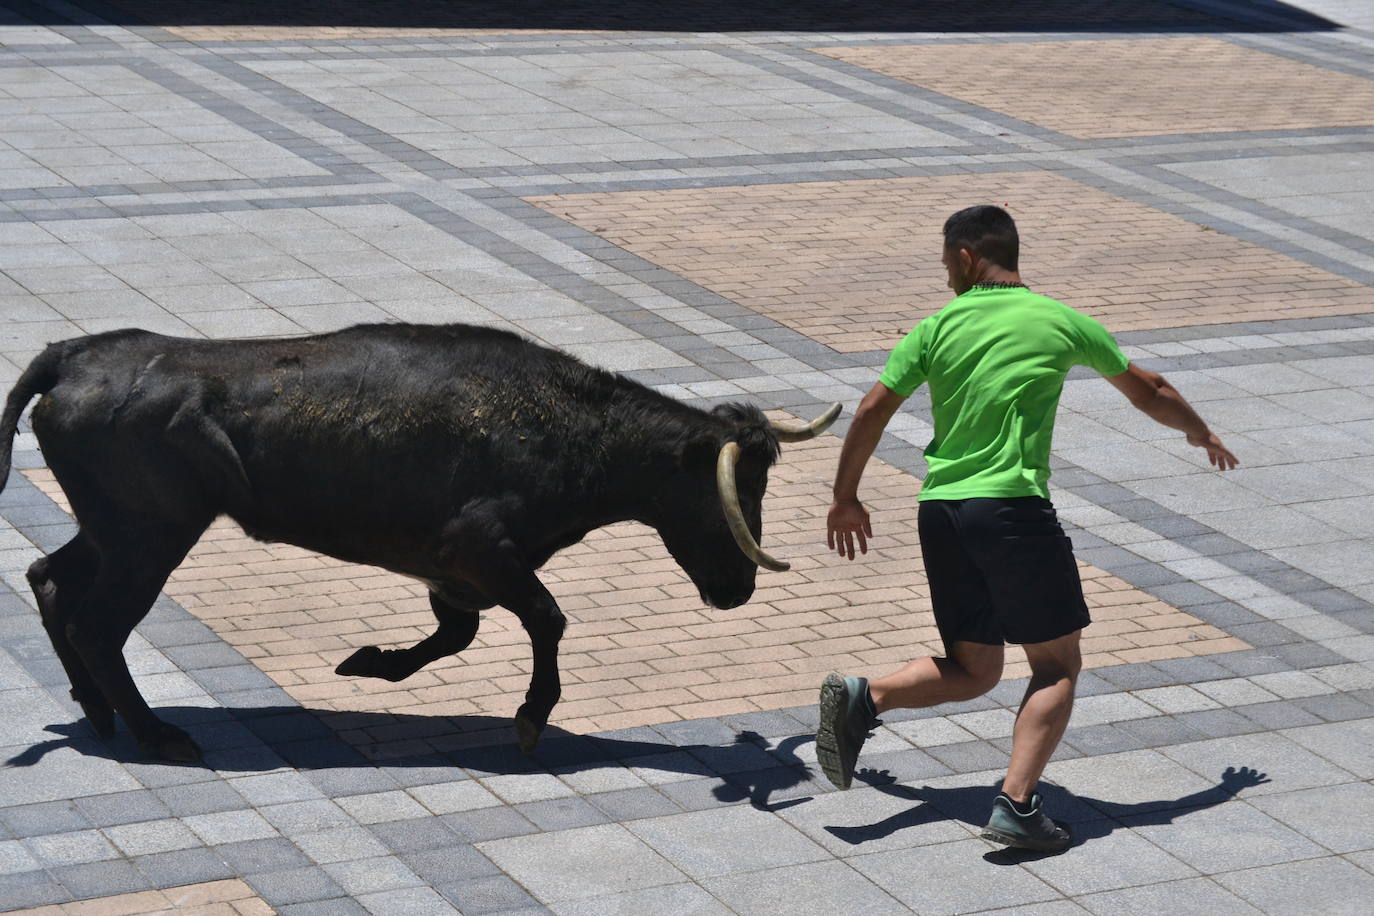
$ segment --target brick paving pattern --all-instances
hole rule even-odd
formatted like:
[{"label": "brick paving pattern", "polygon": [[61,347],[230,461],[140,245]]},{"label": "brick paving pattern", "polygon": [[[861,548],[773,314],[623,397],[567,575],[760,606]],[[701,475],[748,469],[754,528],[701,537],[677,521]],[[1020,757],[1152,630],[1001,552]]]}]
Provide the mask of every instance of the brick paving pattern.
[{"label": "brick paving pattern", "polygon": [[1071,41],[986,45],[843,47],[816,49],[825,54],[1050,129],[1078,138],[1118,138],[1181,134],[1374,125],[1374,86],[1366,79],[1211,38],[1191,36],[1142,40]]},{"label": "brick paving pattern", "polygon": [[1374,291],[1364,285],[1150,207],[1132,202],[1051,173],[995,173],[974,175],[537,196],[528,200],[700,285],[844,353],[888,349],[919,320],[949,301],[939,255],[940,228],[948,214],[974,201],[1007,205],[1022,229],[1021,267],[1031,287],[1100,318],[1112,332],[1222,323],[1243,315],[1248,321],[1374,312]]},{"label": "brick paving pattern", "polygon": [[258,896],[241,880],[231,879],[85,900],[12,911],[18,916],[151,916],[158,913],[174,912],[186,916],[271,916],[277,912]]}]

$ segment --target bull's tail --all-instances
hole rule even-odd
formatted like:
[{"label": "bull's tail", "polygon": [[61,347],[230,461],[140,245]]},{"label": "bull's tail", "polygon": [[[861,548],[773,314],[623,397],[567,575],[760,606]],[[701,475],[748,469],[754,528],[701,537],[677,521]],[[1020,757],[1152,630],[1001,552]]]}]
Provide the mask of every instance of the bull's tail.
[{"label": "bull's tail", "polygon": [[3,411],[0,415],[0,492],[5,488],[11,466],[13,442],[21,414],[29,402],[37,395],[46,393],[56,386],[59,379],[59,368],[69,349],[65,343],[51,344],[29,364],[9,394]]}]

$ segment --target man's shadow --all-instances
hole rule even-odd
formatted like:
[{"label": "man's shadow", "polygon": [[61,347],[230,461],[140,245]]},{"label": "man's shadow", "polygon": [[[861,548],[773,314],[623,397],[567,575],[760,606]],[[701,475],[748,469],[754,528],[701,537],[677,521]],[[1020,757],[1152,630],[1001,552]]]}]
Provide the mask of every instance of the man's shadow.
[{"label": "man's shadow", "polygon": [[[1178,815],[1218,805],[1235,797],[1241,790],[1271,781],[1267,775],[1249,767],[1227,767],[1216,786],[1176,798],[1129,804],[1073,794],[1051,783],[1042,783],[1039,790],[1045,800],[1046,810],[1062,814],[1063,820],[1055,821],[1072,832],[1074,846],[1107,836],[1128,818],[1133,826],[1168,824]],[[899,783],[886,771],[867,769],[856,772],[854,779],[890,796],[918,803],[913,807],[870,825],[854,827],[825,826],[826,832],[853,846],[887,837],[905,829],[940,820],[955,819],[979,829],[985,824],[998,785],[950,788],[918,787]],[[1009,848],[990,852],[983,857],[994,864],[1014,864],[1043,857],[1048,854]]]},{"label": "man's shadow", "polygon": [[[34,744],[3,762],[10,767],[33,767],[54,751],[69,748],[84,756],[107,759],[131,766],[207,768],[240,772],[267,772],[287,765],[300,770],[396,769],[420,767],[460,767],[475,775],[548,772],[558,776],[617,765],[639,769],[650,783],[680,783],[692,778],[713,781],[708,793],[723,804],[746,800],[759,810],[776,811],[802,803],[830,787],[818,781],[812,767],[797,756],[797,749],[814,739],[810,734],[771,740],[751,730],[721,732],[722,744],[676,743],[647,727],[612,734],[580,736],[549,726],[533,754],[522,754],[514,745],[509,719],[490,716],[439,717],[384,713],[319,714],[307,709],[284,706],[245,708],[160,707],[161,717],[186,729],[203,746],[204,760],[191,763],[153,761],[141,755],[131,736],[122,727],[113,739],[97,739],[84,721],[49,725],[45,730],[57,737]],[[367,744],[344,735],[436,734],[460,746],[441,751],[389,754],[386,739]],[[656,780],[653,774],[671,774],[669,780]],[[324,724],[333,715],[336,726]]]}]

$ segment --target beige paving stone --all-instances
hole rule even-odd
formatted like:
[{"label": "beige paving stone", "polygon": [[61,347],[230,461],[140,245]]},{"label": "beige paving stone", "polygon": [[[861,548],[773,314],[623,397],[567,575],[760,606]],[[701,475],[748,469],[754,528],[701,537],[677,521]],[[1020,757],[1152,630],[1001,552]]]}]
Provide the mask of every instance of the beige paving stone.
[{"label": "beige paving stone", "polygon": [[940,261],[941,227],[948,214],[977,202],[1005,205],[1017,220],[1022,234],[1021,268],[1030,287],[1095,316],[1113,331],[1374,312],[1374,289],[1281,254],[1052,173],[1022,172],[950,176],[537,196],[529,201],[697,284],[844,353],[890,349],[917,321],[944,305],[951,296]]},{"label": "beige paving stone", "polygon": [[1186,36],[1165,38],[946,45],[846,47],[817,48],[820,53],[915,84],[955,98],[1079,138],[1092,139],[1193,133],[1363,126],[1374,124],[1374,82],[1210,37]]},{"label": "beige paving stone", "polygon": [[[650,529],[627,523],[600,530],[553,559],[540,575],[564,608],[570,623],[560,653],[565,692],[552,723],[575,733],[811,703],[819,680],[830,670],[880,670],[940,649],[914,531],[918,479],[878,461],[866,473],[864,494],[876,531],[868,553],[852,564],[832,554],[824,545],[824,518],[840,439],[828,436],[787,447],[771,476],[764,525],[766,547],[793,565],[787,573],[760,572],[755,599],[739,609],[709,610]],[[386,740],[387,714],[430,717],[433,748],[458,729],[443,716],[510,717],[523,698],[530,670],[529,642],[513,615],[497,608],[485,614],[475,643],[457,657],[440,660],[400,684],[334,675],[333,668],[359,645],[410,645],[433,629],[423,586],[408,579],[310,554],[292,546],[257,544],[227,520],[217,522],[168,581],[165,591],[241,651],[302,704],[323,711],[378,713],[377,721],[366,728],[345,716],[329,717],[343,736],[376,757],[415,752],[412,743]],[[1095,666],[1234,650],[1244,644],[1098,569],[1080,564],[1088,602],[1098,623],[1086,631],[1085,651]],[[310,562],[321,574],[305,589],[291,578],[243,589],[253,600],[238,603],[232,591],[219,605],[209,600],[234,575],[206,578],[217,561],[233,567],[255,552],[266,556],[253,562]],[[62,499],[50,471],[39,469],[24,472],[48,493]],[[1008,677],[1027,671],[1020,650],[1009,650]],[[620,572],[652,568],[655,578],[626,583]],[[289,610],[262,612],[283,591],[290,591]],[[382,601],[359,599],[378,587],[395,596]],[[799,535],[787,544],[773,535],[783,529]],[[604,578],[586,577],[588,568],[617,572]],[[374,589],[334,587],[360,581]]]},{"label": "beige paving stone", "polygon": [[253,892],[250,886],[238,879],[224,880],[85,900],[14,911],[15,916],[145,916],[149,914],[174,912],[183,916],[214,916],[238,914],[242,916],[269,916],[276,911]]}]

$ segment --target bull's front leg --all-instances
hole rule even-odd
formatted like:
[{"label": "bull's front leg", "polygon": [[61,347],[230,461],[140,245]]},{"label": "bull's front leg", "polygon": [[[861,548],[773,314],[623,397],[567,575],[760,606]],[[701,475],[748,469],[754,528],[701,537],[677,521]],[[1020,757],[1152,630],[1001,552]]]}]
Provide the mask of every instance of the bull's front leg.
[{"label": "bull's front leg", "polygon": [[398,683],[434,660],[463,651],[474,640],[480,624],[480,610],[491,607],[495,603],[465,586],[447,583],[430,591],[430,603],[439,625],[436,632],[408,649],[380,649],[375,646],[363,646],[336,667],[335,672],[341,675],[375,677]]},{"label": "bull's front leg", "polygon": [[531,639],[533,658],[532,676],[525,701],[517,711],[514,723],[520,748],[525,754],[533,751],[553,709],[561,697],[561,681],[558,663],[558,648],[567,622],[556,602],[531,572],[530,580],[538,593],[523,610],[513,608]]}]

